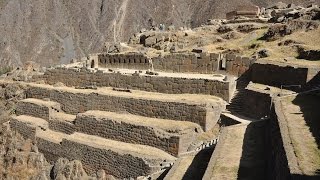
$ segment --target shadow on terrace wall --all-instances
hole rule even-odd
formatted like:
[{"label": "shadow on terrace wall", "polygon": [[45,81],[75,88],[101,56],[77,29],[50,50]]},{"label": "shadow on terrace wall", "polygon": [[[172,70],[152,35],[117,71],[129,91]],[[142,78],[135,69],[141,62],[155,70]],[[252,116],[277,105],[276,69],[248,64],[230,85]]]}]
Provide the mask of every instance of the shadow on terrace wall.
[{"label": "shadow on terrace wall", "polygon": [[238,180],[244,179],[249,180],[265,180],[267,179],[266,175],[267,171],[267,163],[266,140],[266,129],[267,121],[259,121],[261,122],[256,122],[249,124],[246,130],[243,142],[242,153],[240,164],[238,172]]},{"label": "shadow on terrace wall", "polygon": [[275,108],[273,104],[270,115],[270,119],[267,122],[267,128],[266,133],[267,137],[266,148],[267,153],[266,155],[268,160],[267,161],[267,179],[274,180],[285,180],[290,179],[290,171],[288,165],[288,161],[284,147],[284,144],[283,139],[281,135],[279,123],[277,115],[275,111]]},{"label": "shadow on terrace wall", "polygon": [[214,147],[206,149],[205,149],[201,151],[196,155],[191,164],[188,168],[186,173],[183,178],[183,180],[201,180],[207,168],[209,162],[211,158],[212,154],[214,150]]},{"label": "shadow on terrace wall", "polygon": [[303,90],[314,89],[316,87],[320,88],[320,72],[312,78],[306,85],[303,89]]},{"label": "shadow on terrace wall", "polygon": [[319,150],[320,148],[320,90],[318,91],[313,92],[306,94],[300,94],[293,100],[293,104],[300,106],[301,112],[309,129],[316,141]]}]

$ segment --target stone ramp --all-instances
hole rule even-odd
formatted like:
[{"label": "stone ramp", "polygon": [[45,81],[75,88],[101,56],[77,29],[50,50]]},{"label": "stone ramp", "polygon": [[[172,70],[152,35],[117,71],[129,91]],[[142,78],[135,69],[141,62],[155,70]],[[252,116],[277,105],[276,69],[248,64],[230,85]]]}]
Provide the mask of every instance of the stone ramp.
[{"label": "stone ramp", "polygon": [[220,136],[219,141],[214,152],[213,153],[203,178],[204,180],[217,179],[237,179],[238,175],[239,166],[241,158],[243,142],[244,137],[247,125],[236,125],[230,126],[225,128]]},{"label": "stone ramp", "polygon": [[255,122],[251,122],[250,124],[240,124],[224,128],[220,136],[219,141],[213,153],[209,163],[206,171],[203,177],[204,180],[213,179],[246,179],[251,180],[262,179],[266,179],[266,168],[267,149],[265,146],[266,142],[266,121],[259,121]]},{"label": "stone ramp", "polygon": [[170,180],[183,179],[184,176],[190,166],[192,162],[195,157],[195,155],[189,155],[191,156],[187,156],[179,158],[172,167],[169,171],[167,175],[165,176],[164,180]]},{"label": "stone ramp", "polygon": [[187,180],[191,179],[193,180],[202,179],[203,176],[206,170],[211,156],[214,150],[214,147],[210,147],[202,150],[200,152],[196,152],[180,158],[176,161],[165,177],[164,180],[170,180],[183,179]]},{"label": "stone ramp", "polygon": [[95,110],[117,112],[126,112],[131,114],[155,118],[168,119],[182,121],[188,121],[199,124],[203,129],[205,131],[209,130],[216,124],[220,117],[220,113],[225,109],[225,103],[219,98],[213,96],[184,94],[179,95],[173,94],[165,94],[137,91],[132,91],[131,93],[114,91],[110,88],[98,88],[97,90],[85,89],[77,89],[66,87],[54,87],[49,85],[29,84],[29,87],[26,93],[28,98],[34,98],[41,99],[48,98],[61,104],[61,109],[66,113],[75,115],[81,113],[91,110]]},{"label": "stone ramp", "polygon": [[199,133],[203,132],[200,126],[194,123],[182,121],[177,121],[161,119],[151,118],[129,114],[100,111],[89,111],[84,113],[78,114],[76,119],[74,122],[74,126],[77,131],[106,138],[129,143],[147,145],[161,149],[172,155],[177,156],[182,153],[186,152],[191,143],[195,140]]},{"label": "stone ramp", "polygon": [[17,103],[16,112],[17,115],[29,115],[35,117],[41,118],[47,120],[49,120],[52,115],[53,114],[57,112],[61,111],[60,106],[60,104],[56,102],[48,101],[32,98],[27,98],[29,99],[24,99],[22,100]]},{"label": "stone ramp", "polygon": [[20,115],[22,116],[12,116],[10,120],[10,127],[16,131],[24,137],[24,138],[28,139],[34,139],[37,129],[48,129],[48,123],[46,120],[39,118],[29,116],[25,115]]},{"label": "stone ramp", "polygon": [[62,156],[72,160],[75,159],[80,160],[83,164],[85,170],[89,173],[94,173],[98,169],[104,169],[107,174],[111,174],[118,178],[136,178],[140,176],[145,176],[161,170],[161,162],[170,162],[175,161],[174,157],[158,149],[147,146],[131,144],[107,139],[95,136],[92,136],[80,133],[76,133],[69,135],[48,130],[37,133],[37,138],[39,150],[44,153],[45,157],[49,160],[53,161]]},{"label": "stone ramp", "polygon": [[305,177],[307,179],[320,179],[320,133],[319,129],[320,125],[320,114],[319,109],[320,101],[320,97],[316,93],[303,93],[296,95],[284,97],[279,97],[274,100],[274,106],[273,113],[270,120],[274,122],[272,138],[276,138],[271,145],[276,148],[272,150],[272,159],[281,159],[278,161],[273,161],[272,165],[280,168],[272,169],[274,176],[279,174],[283,177],[289,177],[293,179],[297,176]]}]

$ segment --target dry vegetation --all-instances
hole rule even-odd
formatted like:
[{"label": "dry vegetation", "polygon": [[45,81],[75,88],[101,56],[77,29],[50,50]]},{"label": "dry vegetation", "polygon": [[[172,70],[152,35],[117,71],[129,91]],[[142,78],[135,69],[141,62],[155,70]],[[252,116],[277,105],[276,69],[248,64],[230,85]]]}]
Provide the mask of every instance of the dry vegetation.
[{"label": "dry vegetation", "polygon": [[[252,56],[258,51],[262,49],[266,49],[270,52],[269,60],[284,62],[285,59],[291,63],[296,64],[320,65],[320,61],[316,61],[302,60],[295,58],[300,54],[298,54],[296,45],[302,46],[306,49],[311,50],[320,50],[320,29],[313,30],[309,31],[299,31],[274,41],[269,41],[261,40],[261,38],[268,29],[261,29],[246,34],[238,33],[239,37],[238,38],[229,40],[225,42],[217,43],[207,46],[206,47],[208,50],[221,52],[229,49],[235,51],[241,52],[242,55],[247,56]],[[279,43],[284,42],[290,40],[297,43],[290,45],[285,45],[279,46]]]}]

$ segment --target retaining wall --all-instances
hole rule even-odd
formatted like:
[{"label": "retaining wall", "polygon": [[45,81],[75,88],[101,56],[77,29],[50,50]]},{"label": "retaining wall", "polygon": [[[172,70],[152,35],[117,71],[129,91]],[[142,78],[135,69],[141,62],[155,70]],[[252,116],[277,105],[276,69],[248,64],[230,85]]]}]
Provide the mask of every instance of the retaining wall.
[{"label": "retaining wall", "polygon": [[241,107],[242,105],[242,110],[241,114],[251,118],[258,119],[269,115],[270,114],[270,110],[271,100],[270,94],[257,91],[250,89],[246,89],[242,91],[242,102]]},{"label": "retaining wall", "polygon": [[225,59],[226,61],[226,73],[232,75],[239,77],[241,76],[250,69],[250,68],[255,62],[255,60],[247,57],[243,57],[230,54],[225,54],[227,55],[223,55],[222,59]]},{"label": "retaining wall", "polygon": [[53,101],[60,103],[62,110],[67,113],[75,115],[81,113],[91,110],[95,110],[117,112],[127,112],[132,114],[150,117],[183,121],[190,121],[198,124],[206,131],[212,128],[217,122],[224,107],[219,101],[215,102],[211,101],[194,103],[188,102],[164,101],[161,99],[158,100],[150,98],[137,98],[131,95],[131,93],[119,93],[119,96],[97,93],[95,91],[83,93],[81,90],[77,90],[70,88],[54,88],[48,86],[48,88],[33,86],[26,89],[26,94],[28,98],[35,98],[39,99],[48,98]]},{"label": "retaining wall", "polygon": [[149,59],[145,56],[142,54],[134,53],[130,53],[132,54],[99,54],[98,57],[98,67],[105,68],[120,68],[131,69],[146,70],[151,69],[151,65],[149,63]]},{"label": "retaining wall", "polygon": [[[100,139],[96,137],[80,134],[79,133],[72,135],[53,139],[47,138],[49,132],[44,132],[44,134],[40,133],[36,136],[38,148],[44,155],[49,162],[55,162],[59,157],[64,157],[70,160],[80,160],[82,163],[84,168],[88,174],[95,174],[97,170],[103,169],[106,173],[122,179],[125,178],[136,178],[139,176],[145,176],[153,173],[161,168],[160,163],[165,160],[169,162],[173,160],[169,155],[164,155],[152,148],[146,147],[146,150],[155,151],[153,158],[142,153],[137,155],[136,150],[129,150],[125,153],[117,147],[109,147],[110,143],[115,143],[109,140]],[[127,144],[119,142],[118,146],[126,146]],[[107,143],[106,145],[102,145],[101,143]],[[54,133],[53,136],[58,134]]]},{"label": "retaining wall", "polygon": [[[56,131],[65,133],[66,134],[71,134],[77,131],[77,130],[74,124],[70,122],[61,120],[50,120],[49,123],[49,129]],[[92,129],[93,132],[96,129]]]},{"label": "retaining wall", "polygon": [[207,94],[216,96],[221,98],[227,101],[229,101],[234,91],[235,82],[224,81],[212,79],[183,78],[179,77],[153,76],[147,76],[143,75],[139,76],[130,74],[125,74],[105,72],[100,71],[96,72],[91,72],[85,69],[71,69],[60,68],[48,70],[41,78],[44,79],[47,83],[52,85],[58,82],[61,82],[68,86],[83,86],[90,85],[94,84],[99,87],[114,87],[119,88],[140,90],[145,91],[175,94],[187,93],[188,94]]},{"label": "retaining wall", "polygon": [[26,139],[29,139],[34,140],[36,132],[36,127],[31,126],[26,122],[19,121],[19,120],[15,118],[11,118],[10,121],[10,128],[16,131]]},{"label": "retaining wall", "polygon": [[171,53],[166,55],[153,58],[149,58],[141,54],[136,53],[128,54],[102,54],[98,55],[99,63],[99,67],[106,68],[121,68],[143,70],[152,69],[152,68],[156,71],[179,73],[193,73],[210,74],[218,72],[224,72],[231,75],[240,76],[249,69],[249,68],[254,62],[254,60],[247,57],[242,57],[234,55],[227,54],[207,53]]},{"label": "retaining wall", "polygon": [[115,141],[109,140],[95,136],[85,135],[87,134],[75,133],[71,135],[53,131],[46,128],[47,126],[43,128],[38,127],[38,120],[47,123],[44,119],[34,118],[35,121],[29,121],[28,116],[19,116],[16,118],[12,118],[10,125],[12,129],[22,134],[25,138],[29,138],[36,141],[40,152],[43,153],[47,160],[52,163],[56,162],[59,158],[63,157],[72,160],[80,160],[83,164],[84,169],[91,175],[94,174],[101,169],[105,170],[107,174],[110,174],[118,178],[135,178],[139,176],[146,176],[162,169],[161,162],[173,162],[176,158],[158,149],[152,147],[141,145],[136,145]]},{"label": "retaining wall", "polygon": [[[307,82],[308,76],[308,68],[304,67],[295,67],[291,66],[281,65],[262,63],[255,63],[252,67],[252,74],[251,79],[253,82],[268,85],[277,87],[281,87],[281,85],[300,85],[304,86]],[[290,89],[290,87],[283,87],[286,89]]]},{"label": "retaining wall", "polygon": [[[177,125],[178,126],[183,127],[183,122],[179,123],[166,120],[147,118],[139,116],[128,115],[124,116],[118,116],[113,113],[92,111],[78,115],[75,121],[75,127],[78,132],[82,132],[88,134],[128,143],[147,145],[149,146],[158,148],[165,151],[174,156],[178,156],[181,152],[182,153],[186,152],[191,142],[193,141],[197,134],[196,131],[201,133],[201,127],[195,124],[193,125],[189,124],[187,129],[182,129],[178,131],[179,127],[166,130],[164,125],[163,129],[157,125],[152,125],[152,121],[155,124],[165,123],[169,123],[173,126]],[[143,121],[148,123],[139,123],[139,121]],[[185,125],[187,126],[187,122]]]},{"label": "retaining wall", "polygon": [[48,101],[46,103],[46,101],[31,99],[25,99],[23,100],[22,100],[17,103],[16,111],[16,115],[27,115],[35,117],[41,118],[48,121],[53,113],[55,113],[60,109],[60,105],[57,103],[52,102]]}]

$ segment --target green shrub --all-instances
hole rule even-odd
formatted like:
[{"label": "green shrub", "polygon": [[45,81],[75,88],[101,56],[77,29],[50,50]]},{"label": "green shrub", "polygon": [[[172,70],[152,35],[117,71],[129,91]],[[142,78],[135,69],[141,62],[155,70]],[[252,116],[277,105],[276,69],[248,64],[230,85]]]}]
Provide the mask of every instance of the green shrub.
[{"label": "green shrub", "polygon": [[0,67],[0,75],[6,74],[7,73],[13,70],[13,68],[8,66],[6,67]]}]

